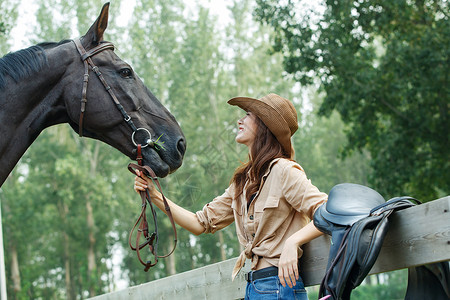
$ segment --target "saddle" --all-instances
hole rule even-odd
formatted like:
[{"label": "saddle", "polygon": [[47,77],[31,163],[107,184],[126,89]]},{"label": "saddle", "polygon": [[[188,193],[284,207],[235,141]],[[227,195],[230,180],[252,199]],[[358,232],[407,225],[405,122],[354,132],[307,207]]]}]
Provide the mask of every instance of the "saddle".
[{"label": "saddle", "polygon": [[350,295],[353,289],[360,285],[376,261],[389,226],[389,217],[393,212],[416,205],[411,201],[421,203],[415,199],[407,196],[393,198],[387,201],[376,191],[368,187],[355,184],[345,183],[339,184],[332,188],[329,194],[328,201],[317,209],[314,216],[314,224],[321,231],[331,236],[331,244],[326,273],[320,285],[319,297],[325,296],[330,300],[350,299]]}]

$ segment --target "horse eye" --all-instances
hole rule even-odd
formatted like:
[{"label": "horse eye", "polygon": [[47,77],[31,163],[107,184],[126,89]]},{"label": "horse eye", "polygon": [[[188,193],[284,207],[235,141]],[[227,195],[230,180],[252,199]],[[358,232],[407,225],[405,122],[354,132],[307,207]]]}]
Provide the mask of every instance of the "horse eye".
[{"label": "horse eye", "polygon": [[132,73],[132,71],[131,70],[127,68],[124,68],[119,71],[120,76],[124,78],[128,78],[131,77]]}]

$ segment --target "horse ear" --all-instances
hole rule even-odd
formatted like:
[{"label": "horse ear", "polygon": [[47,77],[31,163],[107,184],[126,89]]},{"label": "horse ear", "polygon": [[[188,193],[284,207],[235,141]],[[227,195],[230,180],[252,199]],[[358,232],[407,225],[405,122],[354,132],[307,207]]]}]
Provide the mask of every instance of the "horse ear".
[{"label": "horse ear", "polygon": [[99,16],[93,24],[88,31],[85,36],[85,37],[89,38],[91,43],[95,45],[99,43],[99,42],[103,40],[103,34],[106,29],[108,24],[109,2],[108,2],[103,5],[103,6]]}]

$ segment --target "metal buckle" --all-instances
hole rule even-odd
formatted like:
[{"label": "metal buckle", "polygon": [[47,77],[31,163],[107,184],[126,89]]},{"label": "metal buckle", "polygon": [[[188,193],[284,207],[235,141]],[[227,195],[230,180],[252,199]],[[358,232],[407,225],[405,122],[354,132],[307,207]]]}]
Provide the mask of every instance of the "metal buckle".
[{"label": "metal buckle", "polygon": [[131,138],[133,143],[137,148],[138,144],[135,140],[135,133],[141,130],[147,133],[148,134],[148,138],[149,139],[145,140],[145,144],[141,144],[141,148],[144,148],[150,145],[151,144],[153,144],[151,133],[147,129],[143,128],[138,128],[133,132]]}]

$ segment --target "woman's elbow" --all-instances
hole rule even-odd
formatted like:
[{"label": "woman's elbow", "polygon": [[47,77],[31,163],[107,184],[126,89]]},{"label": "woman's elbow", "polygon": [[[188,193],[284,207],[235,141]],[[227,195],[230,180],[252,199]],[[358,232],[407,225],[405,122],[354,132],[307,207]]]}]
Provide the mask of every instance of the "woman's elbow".
[{"label": "woman's elbow", "polygon": [[192,232],[195,236],[199,236],[204,232],[202,231],[195,231],[197,232]]},{"label": "woman's elbow", "polygon": [[204,233],[205,232],[205,228],[203,226],[199,227],[193,228],[189,231],[196,236],[198,236]]}]

